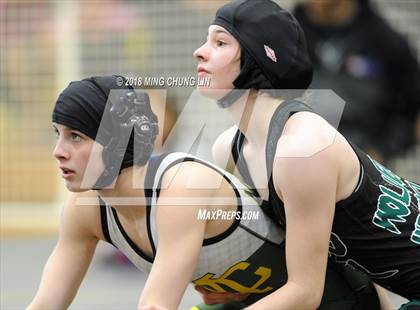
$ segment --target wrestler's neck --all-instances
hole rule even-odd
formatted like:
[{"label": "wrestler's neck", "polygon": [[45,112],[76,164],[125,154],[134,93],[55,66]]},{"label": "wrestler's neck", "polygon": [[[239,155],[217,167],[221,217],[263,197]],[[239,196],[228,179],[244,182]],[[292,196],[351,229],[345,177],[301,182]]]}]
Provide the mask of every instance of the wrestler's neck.
[{"label": "wrestler's neck", "polygon": [[280,104],[282,104],[283,100],[271,97],[266,93],[251,89],[248,94],[242,97],[230,107],[228,109],[232,119],[237,127],[244,133],[248,143],[249,143],[257,147],[265,146],[267,140],[260,137],[267,137],[270,121],[274,112]]},{"label": "wrestler's neck", "polygon": [[96,191],[107,204],[112,206],[120,212],[120,210],[126,210],[146,206],[146,201],[144,191],[144,182],[148,164],[141,166],[133,166],[123,169],[113,184],[110,188],[103,189]]}]

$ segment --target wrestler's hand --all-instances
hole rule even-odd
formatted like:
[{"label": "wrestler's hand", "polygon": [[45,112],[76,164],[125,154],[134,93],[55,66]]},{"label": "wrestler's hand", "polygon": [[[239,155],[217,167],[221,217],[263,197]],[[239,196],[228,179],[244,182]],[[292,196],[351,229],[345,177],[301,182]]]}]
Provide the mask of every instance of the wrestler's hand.
[{"label": "wrestler's hand", "polygon": [[249,295],[249,293],[237,293],[227,292],[219,293],[211,292],[200,286],[195,285],[197,286],[194,286],[195,290],[199,293],[204,303],[208,305],[219,304],[225,304],[236,301],[242,301],[246,299]]}]

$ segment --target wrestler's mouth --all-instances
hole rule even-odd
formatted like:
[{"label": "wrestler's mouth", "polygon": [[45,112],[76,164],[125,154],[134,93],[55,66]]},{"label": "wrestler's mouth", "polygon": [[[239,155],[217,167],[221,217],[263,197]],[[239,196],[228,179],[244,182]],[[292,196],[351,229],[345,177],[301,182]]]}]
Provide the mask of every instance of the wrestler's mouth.
[{"label": "wrestler's mouth", "polygon": [[74,175],[75,175],[75,171],[66,167],[62,166],[60,166],[61,174],[61,176],[65,179],[66,179]]},{"label": "wrestler's mouth", "polygon": [[203,67],[199,66],[197,69],[197,73],[199,77],[205,76],[206,75],[210,73],[210,72]]}]

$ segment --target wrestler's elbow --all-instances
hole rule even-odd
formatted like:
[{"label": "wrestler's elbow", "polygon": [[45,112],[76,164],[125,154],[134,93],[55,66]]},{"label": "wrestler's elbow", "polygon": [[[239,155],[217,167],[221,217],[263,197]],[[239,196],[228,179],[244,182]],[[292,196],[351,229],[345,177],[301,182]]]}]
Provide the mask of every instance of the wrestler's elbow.
[{"label": "wrestler's elbow", "polygon": [[323,290],[322,289],[320,290],[316,290],[314,291],[310,290],[306,290],[303,295],[304,296],[302,300],[304,301],[304,305],[302,305],[302,309],[314,309],[314,310],[319,308],[321,303]]},{"label": "wrestler's elbow", "polygon": [[306,309],[310,310],[314,309],[318,309],[321,303],[323,294],[323,285],[313,285],[316,283],[298,283],[289,281],[288,284],[293,287],[299,301],[298,304],[299,304],[298,309]]}]

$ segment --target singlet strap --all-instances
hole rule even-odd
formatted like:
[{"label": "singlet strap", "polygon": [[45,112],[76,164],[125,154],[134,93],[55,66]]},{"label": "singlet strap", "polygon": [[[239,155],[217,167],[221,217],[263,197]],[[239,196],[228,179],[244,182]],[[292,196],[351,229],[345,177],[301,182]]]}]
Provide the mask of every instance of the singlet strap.
[{"label": "singlet strap", "polygon": [[[151,186],[152,190],[152,196],[150,202],[150,206],[148,203],[148,213],[147,217],[148,221],[148,232],[150,230],[150,238],[152,247],[156,248],[158,242],[156,224],[156,211],[155,206],[159,197],[161,185],[165,172],[169,169],[184,162],[189,162],[193,161],[212,169],[218,173],[231,185],[236,197],[238,213],[242,213],[244,199],[243,194],[240,193],[239,189],[241,184],[233,179],[223,170],[211,163],[186,153],[177,152],[168,154],[167,160],[161,164],[162,160],[158,162],[158,166],[154,168],[153,181]],[[231,226],[225,231],[216,236],[209,238],[203,239],[203,246],[211,245],[211,244],[216,243],[230,235],[239,225],[241,221],[239,218],[235,218],[235,219]]]},{"label": "singlet strap", "polygon": [[239,164],[238,163],[239,157],[240,152],[242,151],[242,147],[244,142],[244,136],[239,129],[236,132],[231,144],[231,154],[233,158],[235,165]]},{"label": "singlet strap", "polygon": [[297,112],[308,111],[313,112],[313,109],[304,103],[296,100],[288,100],[279,105],[275,111],[270,121],[269,129],[267,137],[266,152],[266,165],[267,179],[270,180],[272,175],[273,163],[277,147],[278,140],[282,134],[284,128],[287,121],[293,114]]},{"label": "singlet strap", "polygon": [[163,160],[168,154],[161,154],[152,156],[149,160],[144,183],[144,190],[146,201],[146,223],[148,236],[149,240],[152,250],[154,257],[156,254],[156,247],[153,236],[151,218],[151,213],[153,193],[156,189],[157,195],[159,197],[160,188],[154,188],[154,183],[156,174],[160,164]]},{"label": "singlet strap", "polygon": [[277,107],[270,121],[267,138],[266,151],[266,170],[268,182],[269,194],[269,206],[268,208],[273,219],[285,228],[286,224],[285,213],[282,200],[280,198],[277,194],[274,184],[272,176],[273,163],[277,148],[278,141],[283,132],[283,130],[287,121],[295,112],[308,111],[313,112],[312,108],[301,102],[296,100],[290,100],[284,102]]},{"label": "singlet strap", "polygon": [[[297,112],[306,111],[313,111],[312,108],[302,102],[295,100],[288,100],[278,106],[271,119],[267,138],[266,151],[266,165],[267,179],[270,181],[274,158],[276,151],[277,143],[283,131],[285,125],[290,116]],[[245,182],[255,190],[255,187],[251,177],[245,160],[242,154],[242,149],[245,139],[245,135],[238,129],[232,141],[231,152],[235,165]]]},{"label": "singlet strap", "polygon": [[102,231],[105,239],[107,242],[115,246],[111,240],[109,231],[108,226],[107,207],[105,202],[99,195],[98,198],[100,206],[100,214]]},{"label": "singlet strap", "polygon": [[255,196],[260,197],[257,191],[251,176],[247,165],[242,153],[242,150],[245,139],[245,135],[238,129],[232,141],[232,147],[231,154],[233,158],[234,163],[238,170],[244,181],[254,192]]}]

